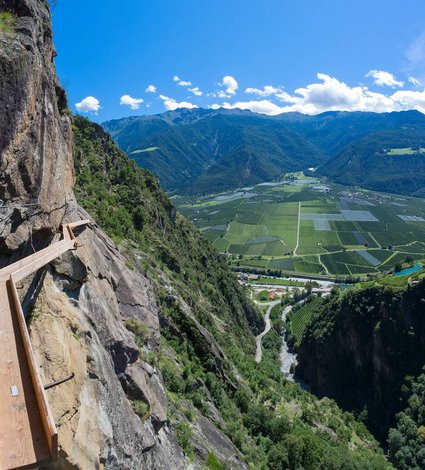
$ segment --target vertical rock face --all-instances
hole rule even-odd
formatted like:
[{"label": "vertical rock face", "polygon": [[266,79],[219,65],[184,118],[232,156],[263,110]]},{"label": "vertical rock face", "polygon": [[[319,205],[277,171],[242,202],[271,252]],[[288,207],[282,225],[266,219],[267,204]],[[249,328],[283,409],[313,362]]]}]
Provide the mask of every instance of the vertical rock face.
[{"label": "vertical rock face", "polygon": [[72,197],[73,174],[70,119],[66,112],[66,96],[56,78],[53,60],[55,53],[52,42],[51,18],[47,2],[40,0],[0,0],[0,9],[10,11],[15,17],[12,33],[0,34],[0,102],[2,106],[2,112],[0,116],[0,169],[1,173],[0,198],[6,203],[12,204],[17,207],[21,204],[38,204],[37,211],[41,208],[49,218],[48,226],[58,225],[64,212],[65,199]]},{"label": "vertical rock face", "polygon": [[405,376],[410,375],[415,376],[420,373],[425,361],[425,321],[424,316],[425,282],[405,290],[392,290],[388,288],[373,288],[352,292],[329,301],[307,327],[298,351],[298,364],[297,373],[308,383],[315,394],[334,398],[345,409],[361,411],[366,409],[369,427],[379,439],[386,439],[389,427],[394,423],[395,413],[399,411],[401,390]]},{"label": "vertical rock face", "polygon": [[[142,354],[152,352],[157,354],[159,347],[159,330],[158,313],[149,281],[140,274],[130,270],[110,240],[99,229],[85,229],[79,236],[80,248],[53,263],[52,268],[47,270],[41,291],[36,303],[31,324],[32,338],[43,378],[46,383],[74,373],[74,379],[48,391],[48,398],[54,412],[59,434],[61,468],[101,468],[101,464],[110,469],[167,468],[183,468],[183,457],[174,435],[167,425],[167,401],[161,375],[155,368],[140,358]],[[134,335],[124,326],[127,318],[134,318],[147,326],[146,341],[142,348],[135,341]],[[139,417],[133,410],[132,403],[145,402],[148,416]]]},{"label": "vertical rock face", "polygon": [[[72,380],[49,391],[48,396],[59,431],[60,468],[84,469],[105,468],[117,469],[164,468],[183,468],[184,459],[173,432],[167,425],[167,402],[161,375],[157,369],[142,359],[152,353],[158,354],[160,333],[157,307],[150,283],[142,274],[129,269],[114,245],[100,229],[93,227],[84,229],[79,236],[80,247],[74,252],[66,254],[24,285],[23,302],[32,313],[30,327],[34,348],[44,382],[50,382],[74,373]],[[59,238],[61,223],[88,217],[77,205],[73,195],[73,171],[71,121],[66,109],[65,93],[58,83],[53,62],[54,54],[49,6],[46,0],[0,0],[0,11],[9,10],[15,18],[12,33],[0,32],[0,197],[3,202],[0,212],[0,266],[23,257]],[[145,325],[146,333],[143,345],[136,344],[134,335],[125,327],[125,321],[130,318]],[[140,416],[135,413],[136,403],[142,403],[147,412]]]}]

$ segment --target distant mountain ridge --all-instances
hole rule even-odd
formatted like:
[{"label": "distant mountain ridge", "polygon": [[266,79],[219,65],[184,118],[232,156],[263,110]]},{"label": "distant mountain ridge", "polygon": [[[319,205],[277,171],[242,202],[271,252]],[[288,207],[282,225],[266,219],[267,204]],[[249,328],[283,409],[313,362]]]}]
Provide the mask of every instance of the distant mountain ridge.
[{"label": "distant mountain ridge", "polygon": [[284,122],[246,111],[201,110],[179,110],[154,116],[146,116],[106,122],[102,125],[112,136],[120,147],[141,166],[150,170],[159,177],[162,185],[165,189],[186,193],[210,193],[253,184],[278,177],[283,171],[293,171],[320,164],[326,159],[319,150],[300,135],[286,126]]},{"label": "distant mountain ridge", "polygon": [[[387,113],[343,112],[328,112],[313,116],[296,113],[286,113],[276,116],[268,116],[242,110],[180,109],[153,116],[137,116],[105,122],[103,126],[112,136],[120,147],[141,166],[150,170],[159,177],[161,184],[166,190],[186,194],[208,194],[250,185],[277,178],[284,172],[306,170],[311,167],[320,168],[317,173],[343,184],[358,185],[385,191],[394,185],[394,177],[404,177],[403,160],[391,162],[391,171],[382,173],[381,167],[389,163],[373,157],[377,151],[383,153],[390,142],[395,148],[416,146],[425,141],[425,115],[417,111],[408,111]],[[398,192],[409,194],[418,192],[425,182],[425,170],[422,166],[422,160],[410,158],[409,174],[417,174],[414,189],[402,182],[396,186]],[[361,152],[357,166],[346,164],[350,149]],[[366,179],[362,168],[368,168],[368,174]]]}]

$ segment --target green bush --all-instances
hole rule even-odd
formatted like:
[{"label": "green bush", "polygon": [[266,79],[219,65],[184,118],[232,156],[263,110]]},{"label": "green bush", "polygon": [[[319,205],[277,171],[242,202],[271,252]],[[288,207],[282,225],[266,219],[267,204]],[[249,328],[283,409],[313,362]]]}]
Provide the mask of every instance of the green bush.
[{"label": "green bush", "polygon": [[193,460],[195,455],[194,456],[194,451],[191,443],[190,436],[191,431],[190,430],[190,425],[186,423],[178,423],[176,426],[176,431],[178,442],[184,453],[189,459],[189,460]]},{"label": "green bush", "polygon": [[10,12],[6,11],[2,11],[1,13],[0,11],[0,31],[7,33],[11,33],[13,31],[15,20],[16,22],[16,17]]},{"label": "green bush", "polygon": [[150,415],[150,408],[149,404],[144,401],[140,400],[133,400],[132,402],[132,406],[135,413],[139,416],[142,421],[144,421],[148,419]]},{"label": "green bush", "polygon": [[136,344],[141,348],[143,347],[144,343],[150,339],[150,334],[148,326],[143,322],[139,319],[135,318],[128,318],[125,323],[126,328],[130,331],[135,335]]},{"label": "green bush", "polygon": [[208,455],[204,468],[206,470],[225,470],[225,468],[223,465],[212,452],[209,452]]}]

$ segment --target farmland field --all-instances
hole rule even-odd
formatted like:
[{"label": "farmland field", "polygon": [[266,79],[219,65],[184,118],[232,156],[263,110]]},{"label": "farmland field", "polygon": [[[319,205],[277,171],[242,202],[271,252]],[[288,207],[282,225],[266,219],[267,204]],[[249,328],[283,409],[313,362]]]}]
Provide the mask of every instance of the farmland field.
[{"label": "farmland field", "polygon": [[301,339],[302,335],[306,326],[317,306],[321,303],[322,299],[319,297],[314,297],[313,299],[291,314],[290,317],[291,332],[293,336],[295,336],[297,344]]},{"label": "farmland field", "polygon": [[316,274],[336,276],[358,276],[375,275],[391,271],[397,264],[425,258],[425,202],[418,198],[378,193],[328,184],[301,174],[283,175],[285,182],[280,184],[262,184],[228,193],[201,198],[179,197],[172,198],[180,212],[192,220],[195,225],[213,244],[217,250],[228,255],[229,261],[236,267],[280,271],[284,273]]}]

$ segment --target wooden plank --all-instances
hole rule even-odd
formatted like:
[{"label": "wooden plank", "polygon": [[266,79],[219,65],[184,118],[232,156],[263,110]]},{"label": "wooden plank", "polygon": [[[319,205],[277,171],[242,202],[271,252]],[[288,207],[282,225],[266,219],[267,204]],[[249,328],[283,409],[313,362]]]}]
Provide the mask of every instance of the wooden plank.
[{"label": "wooden plank", "polygon": [[44,386],[41,379],[35,360],[32,348],[31,342],[24,315],[14,281],[13,276],[11,276],[8,287],[11,291],[22,340],[30,374],[35,393],[38,406],[45,434],[51,455],[51,459],[56,460],[58,453],[58,438],[57,431],[53,416],[45,394]]},{"label": "wooden plank", "polygon": [[29,369],[13,299],[12,293],[5,282],[0,282],[0,401],[0,469],[22,468],[50,460],[51,454],[46,438]]},{"label": "wooden plank", "polygon": [[48,263],[70,249],[75,247],[76,243],[72,228],[85,224],[89,221],[81,221],[63,226],[64,239],[42,250],[0,270],[0,470],[33,468],[56,459],[58,452],[58,436],[52,413],[48,404],[42,382],[35,362],[30,339],[15,283]]},{"label": "wooden plank", "polygon": [[87,219],[83,219],[85,220],[82,220],[74,222],[65,225],[72,229],[77,227],[80,226],[85,225],[89,225],[92,223],[91,220]]},{"label": "wooden plank", "polygon": [[12,273],[14,276],[15,282],[18,282],[65,252],[75,247],[75,238],[71,228],[73,228],[90,223],[90,220],[85,220],[63,225],[63,231],[64,239],[37,252],[4,268],[0,269],[0,280],[7,281]]},{"label": "wooden plank", "polygon": [[75,246],[75,240],[62,240],[33,254],[0,270],[0,280],[7,281],[13,273],[15,281],[16,283],[30,274],[36,271],[40,268]]}]

